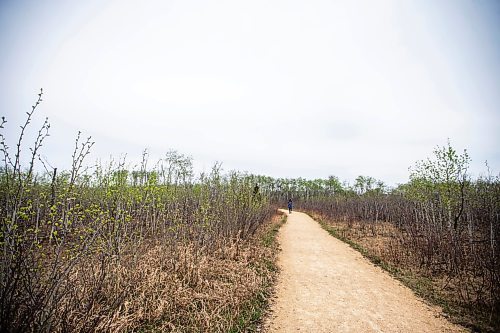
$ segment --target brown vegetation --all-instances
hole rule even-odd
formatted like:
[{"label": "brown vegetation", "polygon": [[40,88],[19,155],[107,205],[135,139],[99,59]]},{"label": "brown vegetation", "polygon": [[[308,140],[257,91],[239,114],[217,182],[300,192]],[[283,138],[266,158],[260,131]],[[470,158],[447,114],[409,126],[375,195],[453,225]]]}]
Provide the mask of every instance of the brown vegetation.
[{"label": "brown vegetation", "polygon": [[84,162],[93,144],[90,139],[84,140],[78,135],[72,157],[72,170],[62,172],[43,163],[47,172],[39,172],[35,164],[40,157],[39,152],[48,135],[49,123],[44,122],[27,154],[24,139],[34,112],[41,101],[42,93],[27,118],[13,151],[7,144],[6,138],[0,133],[4,165],[0,169],[1,256],[0,261],[0,330],[11,332],[42,331],[58,332],[155,331],[198,332],[242,331],[248,329],[259,319],[274,273],[274,247],[270,246],[277,221],[268,224],[275,211],[266,194],[259,191],[254,176],[238,173],[221,174],[219,165],[215,165],[210,174],[194,176],[190,158],[170,151],[152,167],[148,165],[148,153],[144,152],[142,164],[127,170],[125,160],[86,168]]},{"label": "brown vegetation", "polygon": [[276,273],[267,264],[274,262],[275,251],[269,247],[263,246],[261,235],[277,224],[281,217],[275,216],[272,223],[259,229],[258,235],[247,240],[235,239],[219,246],[217,250],[209,253],[198,247],[194,243],[173,248],[162,244],[143,244],[141,249],[135,249],[118,261],[111,258],[93,258],[79,264],[68,279],[72,289],[59,301],[66,305],[57,307],[55,318],[61,318],[53,323],[52,331],[105,331],[123,332],[148,330],[166,332],[225,332],[246,328],[255,318],[245,318],[245,313],[259,311],[262,304],[256,301],[260,296],[264,301]]}]

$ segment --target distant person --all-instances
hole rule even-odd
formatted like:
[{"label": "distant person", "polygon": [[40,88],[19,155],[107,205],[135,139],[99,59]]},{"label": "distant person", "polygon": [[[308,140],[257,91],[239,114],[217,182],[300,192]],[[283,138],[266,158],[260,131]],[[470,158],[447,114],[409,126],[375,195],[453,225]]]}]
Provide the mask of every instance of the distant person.
[{"label": "distant person", "polygon": [[293,206],[292,199],[289,199],[288,201],[288,205],[289,213],[293,212],[292,211]]},{"label": "distant person", "polygon": [[258,197],[259,191],[259,187],[257,183],[256,182],[253,192],[253,197],[254,199],[257,195]]}]

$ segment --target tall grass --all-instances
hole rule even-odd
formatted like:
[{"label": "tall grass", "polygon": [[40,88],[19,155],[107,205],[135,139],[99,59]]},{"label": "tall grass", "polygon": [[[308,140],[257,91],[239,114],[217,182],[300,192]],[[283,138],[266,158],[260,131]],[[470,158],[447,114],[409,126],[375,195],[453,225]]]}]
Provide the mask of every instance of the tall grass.
[{"label": "tall grass", "polygon": [[[90,166],[86,161],[93,145],[91,138],[83,139],[80,134],[76,137],[70,170],[64,171],[49,167],[38,158],[48,135],[49,123],[45,122],[39,130],[34,144],[25,144],[25,134],[30,128],[32,116],[41,101],[42,93],[29,113],[13,151],[8,145],[7,139],[1,134],[1,145],[4,164],[0,170],[1,259],[0,264],[0,326],[3,331],[17,332],[36,331],[132,331],[141,330],[213,332],[230,330],[239,321],[239,311],[270,282],[261,260],[270,254],[253,240],[255,233],[273,214],[268,197],[256,189],[254,176],[235,172],[223,174],[217,164],[208,174],[194,175],[190,158],[173,151],[151,165],[146,151],[139,166],[129,169],[125,159]],[[36,172],[37,164],[45,166],[45,172]],[[0,128],[7,126],[4,118]]]}]

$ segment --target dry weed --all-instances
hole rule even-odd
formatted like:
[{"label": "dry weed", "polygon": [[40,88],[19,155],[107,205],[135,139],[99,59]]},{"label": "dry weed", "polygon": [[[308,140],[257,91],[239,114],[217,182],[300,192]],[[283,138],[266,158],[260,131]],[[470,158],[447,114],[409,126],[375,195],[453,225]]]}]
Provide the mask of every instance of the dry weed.
[{"label": "dry weed", "polygon": [[227,240],[220,240],[213,251],[201,248],[193,243],[175,245],[158,243],[145,244],[121,257],[90,257],[75,269],[67,282],[72,291],[61,301],[58,309],[58,321],[52,329],[58,331],[134,332],[139,331],[178,332],[226,332],[236,326],[243,311],[247,311],[252,299],[269,286],[275,274],[265,265],[266,261],[274,261],[275,250],[263,245],[260,239],[269,223],[258,230],[255,236],[248,240],[235,239]]}]

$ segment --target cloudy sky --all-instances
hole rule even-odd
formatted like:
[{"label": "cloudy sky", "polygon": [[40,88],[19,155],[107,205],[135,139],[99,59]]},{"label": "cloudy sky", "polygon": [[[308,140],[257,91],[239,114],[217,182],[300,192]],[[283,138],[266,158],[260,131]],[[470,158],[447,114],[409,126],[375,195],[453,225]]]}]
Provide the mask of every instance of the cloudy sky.
[{"label": "cloudy sky", "polygon": [[409,166],[431,154],[435,145],[445,145],[448,137],[458,150],[467,149],[473,160],[471,172],[483,172],[485,159],[496,173],[500,169],[500,2],[494,0],[392,1],[263,1],[176,1],[172,0],[152,1],[97,0],[79,1],[30,1],[2,0],[0,4],[0,112],[9,121],[6,132],[12,147],[25,111],[29,110],[40,87],[44,88],[44,100],[33,123],[38,126],[47,115],[53,127],[43,153],[53,166],[68,167],[74,138],[79,129],[96,141],[91,160],[126,153],[134,160],[147,147],[154,158],[172,148],[192,156],[198,169],[209,169],[213,161],[222,161],[224,169],[235,169],[273,176],[314,178],[332,175],[351,181],[358,175],[370,175],[391,184],[407,181]]}]

